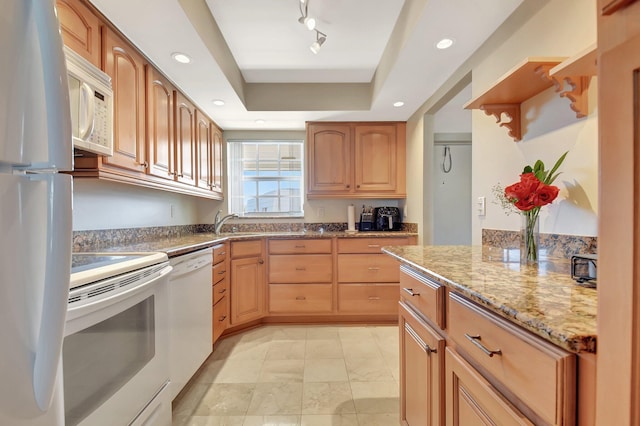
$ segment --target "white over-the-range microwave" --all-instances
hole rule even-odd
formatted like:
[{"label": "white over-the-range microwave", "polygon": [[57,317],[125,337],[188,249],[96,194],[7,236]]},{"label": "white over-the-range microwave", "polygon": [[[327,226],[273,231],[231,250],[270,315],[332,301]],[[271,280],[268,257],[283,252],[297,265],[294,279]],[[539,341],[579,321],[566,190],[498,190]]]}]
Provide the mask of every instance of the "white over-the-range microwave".
[{"label": "white over-the-range microwave", "polygon": [[102,155],[113,156],[113,94],[110,77],[74,51],[65,46],[65,52],[68,78],[72,125],[73,142],[74,148]]}]

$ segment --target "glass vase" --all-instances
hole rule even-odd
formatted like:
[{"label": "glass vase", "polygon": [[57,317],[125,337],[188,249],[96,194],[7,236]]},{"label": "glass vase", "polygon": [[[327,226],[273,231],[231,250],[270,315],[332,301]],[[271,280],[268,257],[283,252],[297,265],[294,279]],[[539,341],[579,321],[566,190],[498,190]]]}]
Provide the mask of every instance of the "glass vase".
[{"label": "glass vase", "polygon": [[539,257],[539,245],[540,239],[539,228],[538,211],[529,211],[521,213],[521,219],[520,254],[520,263],[523,265],[534,265],[538,263]]}]

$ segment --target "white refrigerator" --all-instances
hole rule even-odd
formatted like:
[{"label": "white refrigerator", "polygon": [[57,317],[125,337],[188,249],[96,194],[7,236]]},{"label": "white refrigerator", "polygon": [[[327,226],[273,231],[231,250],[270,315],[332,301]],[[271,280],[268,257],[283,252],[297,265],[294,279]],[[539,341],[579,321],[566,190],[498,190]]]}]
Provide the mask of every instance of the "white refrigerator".
[{"label": "white refrigerator", "polygon": [[53,0],[0,0],[0,53],[3,59],[0,68],[0,425],[23,426],[52,426],[64,424],[64,409],[62,388],[61,353],[69,287],[71,257],[72,177],[58,172],[72,169],[72,138],[66,67],[59,27]]}]

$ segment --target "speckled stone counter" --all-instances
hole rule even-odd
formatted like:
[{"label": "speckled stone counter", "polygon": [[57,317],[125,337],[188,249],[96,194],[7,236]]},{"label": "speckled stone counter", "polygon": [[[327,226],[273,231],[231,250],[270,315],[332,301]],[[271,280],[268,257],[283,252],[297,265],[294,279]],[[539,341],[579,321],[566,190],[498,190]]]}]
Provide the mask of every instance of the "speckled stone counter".
[{"label": "speckled stone counter", "polygon": [[596,352],[596,329],[597,293],[595,289],[582,287],[571,279],[569,260],[542,257],[538,266],[520,266],[519,261],[519,251],[481,246],[400,246],[383,248],[383,251],[438,282],[480,304],[503,317],[560,347],[573,352]]},{"label": "speckled stone counter", "polygon": [[358,232],[354,233],[340,232],[326,232],[309,231],[305,232],[279,232],[245,233],[224,233],[217,235],[213,233],[197,233],[149,239],[145,241],[128,244],[110,244],[105,239],[93,244],[84,244],[73,251],[78,252],[93,252],[97,251],[114,252],[165,252],[169,257],[173,257],[206,248],[225,241],[260,238],[276,238],[280,239],[299,238],[329,238],[338,237],[347,238],[396,237],[417,236],[417,233],[405,232]]}]

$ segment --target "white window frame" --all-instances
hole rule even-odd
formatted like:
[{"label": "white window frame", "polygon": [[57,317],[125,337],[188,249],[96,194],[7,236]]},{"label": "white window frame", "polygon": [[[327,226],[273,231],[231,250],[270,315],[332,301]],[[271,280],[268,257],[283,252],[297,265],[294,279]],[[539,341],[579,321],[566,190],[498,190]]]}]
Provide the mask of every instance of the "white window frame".
[{"label": "white window frame", "polygon": [[[241,217],[246,218],[304,218],[304,200],[305,196],[304,189],[304,140],[298,139],[290,140],[246,139],[233,139],[227,140],[228,197],[228,212],[237,214]],[[240,167],[236,164],[239,160],[234,157],[240,144],[268,144],[289,145],[300,145],[300,176],[293,177],[279,176],[260,176],[250,177],[244,176]],[[245,206],[246,201],[243,193],[244,185],[248,181],[252,181],[256,182],[265,181],[270,181],[283,182],[290,181],[299,182],[300,194],[300,211],[277,212],[269,211],[264,212],[252,211],[244,211],[244,208],[240,209],[239,206]],[[260,195],[256,192],[256,204],[259,205]],[[278,199],[283,198],[288,198],[278,193],[274,198]],[[282,158],[278,158],[278,171],[282,170],[280,166]],[[259,166],[259,154],[256,158],[256,165]],[[242,199],[241,204],[239,204],[239,199]]]}]

